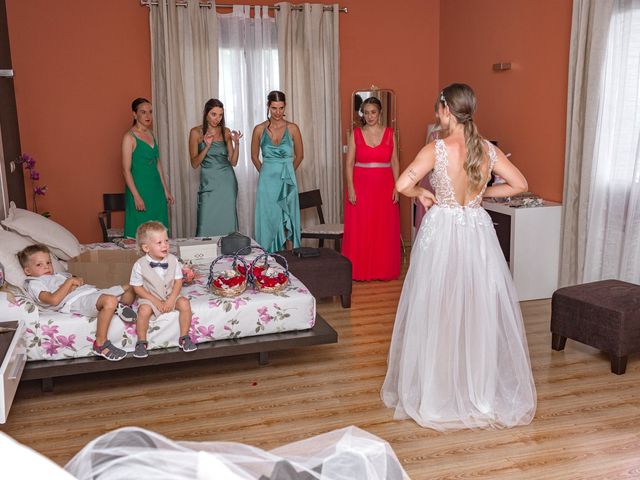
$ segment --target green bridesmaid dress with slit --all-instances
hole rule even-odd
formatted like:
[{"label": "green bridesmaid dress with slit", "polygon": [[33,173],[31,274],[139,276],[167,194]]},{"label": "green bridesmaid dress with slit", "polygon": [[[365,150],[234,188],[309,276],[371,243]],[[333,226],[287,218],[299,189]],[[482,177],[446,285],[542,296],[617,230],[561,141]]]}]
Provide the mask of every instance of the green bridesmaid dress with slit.
[{"label": "green bridesmaid dress with slit", "polygon": [[137,229],[140,224],[153,220],[161,222],[165,227],[169,228],[168,207],[163,186],[157,166],[159,155],[158,145],[154,137],[154,146],[150,145],[136,136],[133,132],[129,132],[135,140],[136,146],[132,153],[131,164],[131,174],[137,190],[145,204],[145,211],[136,210],[133,195],[127,185],[125,192],[125,210],[124,237],[135,238]]},{"label": "green bridesmaid dress with slit", "polygon": [[[236,176],[229,160],[226,141],[214,141],[210,146],[201,164],[200,175],[200,184],[198,195],[197,229],[196,236],[220,236],[236,231],[238,227],[236,203],[238,188]],[[199,144],[199,152],[205,148],[205,142]]]},{"label": "green bridesmaid dress with slit", "polygon": [[295,248],[299,247],[301,235],[298,190],[293,163],[294,151],[293,142],[287,127],[282,138],[278,145],[274,145],[265,128],[260,141],[260,145],[262,153],[262,163],[260,171],[256,196],[255,225],[255,240],[270,253],[283,249],[286,240],[290,240]]}]

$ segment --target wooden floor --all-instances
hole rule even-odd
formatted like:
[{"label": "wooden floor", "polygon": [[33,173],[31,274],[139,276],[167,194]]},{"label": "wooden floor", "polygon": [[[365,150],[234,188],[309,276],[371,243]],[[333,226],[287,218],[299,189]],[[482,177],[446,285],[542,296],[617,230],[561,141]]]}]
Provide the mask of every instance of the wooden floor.
[{"label": "wooden floor", "polygon": [[532,425],[501,431],[459,431],[444,434],[420,427],[412,421],[395,421],[378,397],[385,372],[387,351],[397,302],[402,281],[355,283],[351,310],[342,309],[338,300],[319,302],[318,311],[339,333],[339,343],[274,353],[268,366],[258,366],[257,356],[229,358],[213,361],[57,379],[54,393],[42,394],[36,381],[21,384],[7,424],[1,430],[63,465],[88,441],[108,430],[132,424],[150,429],[176,440],[218,440],[244,442],[266,449],[353,424],[389,441],[409,475],[415,479],[456,478],[526,478],[535,479],[640,478],[640,357],[631,357],[625,376],[610,374],[608,358],[593,349],[569,340],[565,352],[552,352],[549,328],[550,302],[546,300],[522,303],[538,397],[538,410]]}]

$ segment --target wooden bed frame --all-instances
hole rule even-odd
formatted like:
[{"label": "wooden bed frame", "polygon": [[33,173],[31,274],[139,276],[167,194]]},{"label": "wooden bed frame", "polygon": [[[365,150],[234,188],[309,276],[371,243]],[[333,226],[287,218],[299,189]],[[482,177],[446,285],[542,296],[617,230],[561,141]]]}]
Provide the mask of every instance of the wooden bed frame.
[{"label": "wooden bed frame", "polygon": [[259,364],[264,365],[269,362],[269,352],[277,351],[312,345],[336,343],[338,338],[337,333],[320,315],[316,315],[315,325],[312,329],[237,338],[203,343],[198,344],[198,350],[187,354],[181,351],[178,347],[150,350],[148,358],[142,359],[135,358],[130,355],[118,362],[112,362],[95,356],[64,360],[50,360],[28,361],[24,369],[21,380],[31,380],[38,379],[42,380],[42,391],[53,391],[53,379],[57,377],[149,366],[193,361],[239,355],[259,353]]}]

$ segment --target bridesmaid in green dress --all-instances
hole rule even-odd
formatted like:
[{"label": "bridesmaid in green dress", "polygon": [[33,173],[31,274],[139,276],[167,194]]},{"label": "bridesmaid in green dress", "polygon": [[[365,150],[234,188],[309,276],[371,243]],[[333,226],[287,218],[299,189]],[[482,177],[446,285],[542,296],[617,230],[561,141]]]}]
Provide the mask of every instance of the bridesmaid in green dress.
[{"label": "bridesmaid in green dress", "polygon": [[174,199],[169,191],[159,158],[158,146],[152,131],[152,107],[150,102],[143,98],[137,98],[132,102],[133,126],[124,136],[122,144],[122,153],[123,173],[126,184],[125,195],[125,211],[124,236],[128,238],[135,238],[137,227],[141,224],[151,220],[159,221],[169,229],[168,204],[174,204]]},{"label": "bridesmaid in green dress", "polygon": [[200,168],[200,187],[198,193],[197,225],[196,236],[220,236],[236,231],[238,227],[236,204],[238,187],[236,178],[233,168],[237,164],[239,152],[239,141],[242,136],[241,132],[231,131],[225,127],[224,118],[224,107],[221,101],[217,99],[211,99],[205,103],[202,125],[192,128],[189,135],[190,162],[193,168]]},{"label": "bridesmaid in green dress", "polygon": [[[298,126],[283,119],[286,102],[284,92],[273,91],[268,94],[268,120],[256,126],[253,131],[251,156],[252,161],[259,173],[258,186],[256,196],[255,223],[255,240],[269,252],[279,251],[284,247],[288,249],[299,247],[301,234],[298,191],[295,173],[303,158],[303,146],[302,139]],[[262,163],[258,157],[262,151]]]}]

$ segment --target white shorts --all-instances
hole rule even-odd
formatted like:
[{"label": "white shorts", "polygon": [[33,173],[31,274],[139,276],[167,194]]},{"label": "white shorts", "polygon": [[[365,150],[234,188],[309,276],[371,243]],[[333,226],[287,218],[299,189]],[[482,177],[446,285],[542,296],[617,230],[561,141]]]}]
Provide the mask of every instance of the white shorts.
[{"label": "white shorts", "polygon": [[97,307],[96,305],[98,300],[101,295],[112,295],[118,298],[125,292],[121,286],[115,286],[107,289],[103,289],[81,296],[68,305],[69,312],[79,314],[90,317],[97,317],[98,313]]}]

